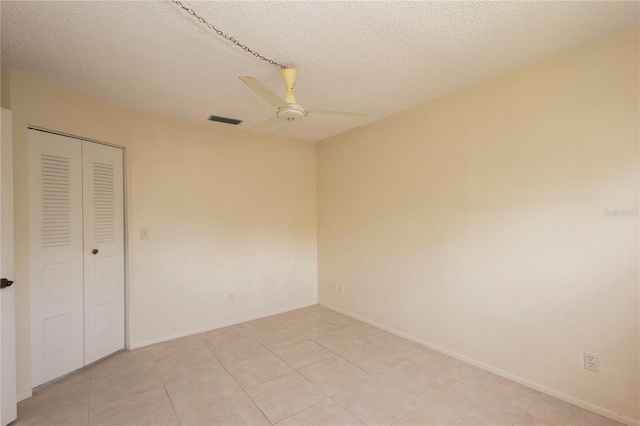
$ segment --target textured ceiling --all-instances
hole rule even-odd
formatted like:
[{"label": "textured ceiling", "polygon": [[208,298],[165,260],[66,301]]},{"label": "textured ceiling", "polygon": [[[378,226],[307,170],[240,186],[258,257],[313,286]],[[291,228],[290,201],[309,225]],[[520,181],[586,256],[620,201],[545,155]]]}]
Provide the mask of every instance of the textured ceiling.
[{"label": "textured ceiling", "polygon": [[[474,84],[545,59],[600,38],[639,25],[639,2],[600,2],[435,2],[373,2],[339,1],[307,2],[275,1],[203,2],[184,0],[184,4],[259,53],[299,69],[295,93],[304,108],[370,113],[372,121]],[[278,69],[258,60],[212,33],[169,1],[20,1],[1,1],[1,66],[34,73],[70,88],[133,109],[181,119],[203,121],[212,114],[245,120],[238,128],[247,129],[274,116],[276,111],[251,91],[237,77],[241,75],[253,75],[281,96],[286,92]],[[311,141],[319,140],[364,124],[347,120],[305,120],[294,123],[279,123],[264,132]],[[230,125],[210,123],[213,127]]]}]

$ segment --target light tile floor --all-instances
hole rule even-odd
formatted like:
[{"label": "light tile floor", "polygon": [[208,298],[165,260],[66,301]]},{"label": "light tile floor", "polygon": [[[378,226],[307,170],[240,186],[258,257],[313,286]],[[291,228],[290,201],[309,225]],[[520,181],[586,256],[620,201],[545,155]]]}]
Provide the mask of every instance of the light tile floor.
[{"label": "light tile floor", "polygon": [[315,304],[310,307],[162,343],[134,351],[119,354],[39,389],[32,397],[19,403],[16,425],[271,425],[392,425],[620,425],[613,421],[490,373]]}]

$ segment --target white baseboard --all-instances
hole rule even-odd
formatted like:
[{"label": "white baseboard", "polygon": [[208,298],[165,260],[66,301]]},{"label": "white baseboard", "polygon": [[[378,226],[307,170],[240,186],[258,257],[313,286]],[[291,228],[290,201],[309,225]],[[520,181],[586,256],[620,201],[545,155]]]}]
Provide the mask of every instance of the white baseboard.
[{"label": "white baseboard", "polygon": [[159,343],[208,331],[233,325],[270,316],[275,315],[310,306],[316,305],[318,301],[315,301],[299,305],[289,306],[289,307],[273,311],[266,312],[222,323],[212,326],[189,331],[173,335],[147,341],[135,344],[132,344],[128,350],[133,350]]},{"label": "white baseboard", "polygon": [[327,308],[364,322],[414,342],[490,372],[554,397],[629,426],[640,426],[640,421],[621,415],[615,412],[599,406],[565,394],[553,389],[526,379],[492,366],[423,340],[370,320],[327,303],[319,301],[318,304]]}]

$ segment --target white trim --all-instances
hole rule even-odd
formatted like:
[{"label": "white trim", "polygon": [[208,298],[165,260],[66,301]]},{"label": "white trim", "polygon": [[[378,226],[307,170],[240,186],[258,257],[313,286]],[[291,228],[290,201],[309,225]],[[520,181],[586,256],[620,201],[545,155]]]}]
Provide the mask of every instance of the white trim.
[{"label": "white trim", "polygon": [[640,426],[640,421],[625,416],[597,405],[576,398],[565,394],[553,389],[513,374],[439,346],[375,322],[327,303],[319,301],[318,304],[327,308],[361,321],[417,343],[477,367],[508,379],[559,399],[629,426]]},{"label": "white trim", "polygon": [[124,146],[110,143],[96,140],[66,133],[37,126],[32,125],[28,125],[27,128],[28,129],[54,134],[71,138],[99,144],[121,149],[125,148]]},{"label": "white trim", "polygon": [[31,388],[29,391],[19,395],[18,394],[17,401],[18,402],[22,401],[32,396],[33,394]]},{"label": "white trim", "polygon": [[241,318],[241,319],[234,320],[213,326],[194,330],[165,337],[151,340],[131,345],[130,351],[158,343],[160,343],[178,338],[184,337],[208,331],[233,325],[249,321],[263,318],[315,305],[319,302],[315,301],[313,302],[292,306],[286,308]]},{"label": "white trim", "polygon": [[128,147],[122,147],[123,173],[123,227],[124,261],[124,283],[125,287],[124,300],[124,328],[124,349],[129,351],[131,338],[131,318],[130,287],[129,274],[130,270],[129,229],[128,210],[129,206],[128,197],[129,175],[127,170],[128,166],[127,157],[128,151]]}]

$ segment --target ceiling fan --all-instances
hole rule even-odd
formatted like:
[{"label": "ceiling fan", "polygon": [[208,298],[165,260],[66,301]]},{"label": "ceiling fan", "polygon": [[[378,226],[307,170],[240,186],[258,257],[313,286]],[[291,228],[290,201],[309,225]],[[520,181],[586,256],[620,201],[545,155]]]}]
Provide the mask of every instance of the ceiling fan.
[{"label": "ceiling fan", "polygon": [[340,118],[360,120],[365,120],[369,118],[369,114],[316,110],[306,110],[299,105],[293,91],[296,78],[296,70],[292,68],[283,68],[282,74],[287,90],[284,100],[279,97],[273,92],[253,77],[247,76],[241,76],[239,79],[272,106],[278,108],[276,116],[253,127],[251,130],[258,131],[283,121],[293,122],[305,118]]}]

